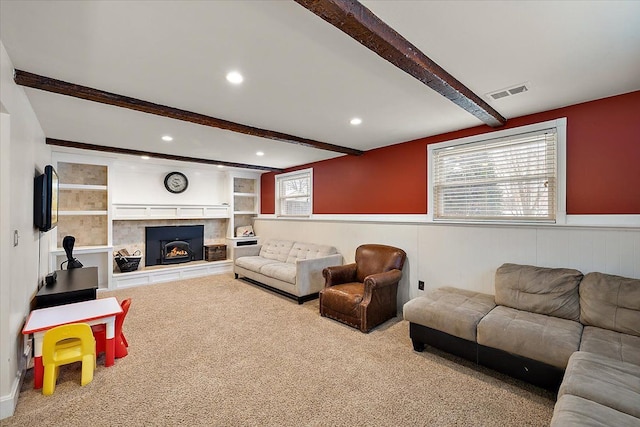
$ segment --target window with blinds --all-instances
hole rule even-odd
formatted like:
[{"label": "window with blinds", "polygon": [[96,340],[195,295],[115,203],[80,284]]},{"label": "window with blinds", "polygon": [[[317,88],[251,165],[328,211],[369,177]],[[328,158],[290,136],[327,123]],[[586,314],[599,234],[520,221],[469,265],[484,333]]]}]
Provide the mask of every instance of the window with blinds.
[{"label": "window with blinds", "polygon": [[278,215],[283,216],[310,216],[312,212],[312,169],[302,170],[284,174],[276,175],[276,205],[278,208]]},{"label": "window with blinds", "polygon": [[557,168],[557,141],[556,128],[510,136],[509,137],[434,149],[432,155],[433,181],[433,206],[434,220],[529,221],[554,222],[556,218]]}]

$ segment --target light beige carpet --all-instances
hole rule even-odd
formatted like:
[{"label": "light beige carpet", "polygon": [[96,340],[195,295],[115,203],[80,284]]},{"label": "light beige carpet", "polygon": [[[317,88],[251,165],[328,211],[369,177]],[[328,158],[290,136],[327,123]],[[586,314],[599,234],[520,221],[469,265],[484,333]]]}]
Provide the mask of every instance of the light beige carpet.
[{"label": "light beige carpet", "polygon": [[319,315],[317,300],[301,304],[235,279],[229,274],[140,287],[104,293],[98,297],[115,296],[120,300],[130,296],[133,301],[123,329],[130,345],[128,357],[116,360],[115,366],[105,369],[101,355],[92,383],[80,387],[80,363],[62,367],[55,394],[44,396],[33,388],[32,370],[28,371],[14,416],[1,421],[2,426],[403,426],[545,426],[551,419],[555,396],[550,393],[430,348],[421,353],[414,352],[408,334],[408,322],[396,318],[365,334]]}]

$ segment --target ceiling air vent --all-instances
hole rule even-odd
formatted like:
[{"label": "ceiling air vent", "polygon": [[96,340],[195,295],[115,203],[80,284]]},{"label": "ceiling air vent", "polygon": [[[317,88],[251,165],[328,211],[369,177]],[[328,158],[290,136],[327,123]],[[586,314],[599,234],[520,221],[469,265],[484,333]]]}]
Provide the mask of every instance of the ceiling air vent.
[{"label": "ceiling air vent", "polygon": [[529,83],[524,83],[509,88],[503,89],[489,93],[486,96],[491,98],[492,100],[496,100],[500,99],[525,92],[529,90]]}]

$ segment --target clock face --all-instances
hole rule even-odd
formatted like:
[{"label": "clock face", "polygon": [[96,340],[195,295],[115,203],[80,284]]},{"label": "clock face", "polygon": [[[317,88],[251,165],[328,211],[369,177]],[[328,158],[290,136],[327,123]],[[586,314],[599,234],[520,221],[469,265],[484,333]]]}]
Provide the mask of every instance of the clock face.
[{"label": "clock face", "polygon": [[183,174],[179,172],[172,172],[167,174],[164,180],[164,184],[166,189],[170,192],[175,193],[180,193],[186,190],[188,185],[188,181],[187,177]]}]

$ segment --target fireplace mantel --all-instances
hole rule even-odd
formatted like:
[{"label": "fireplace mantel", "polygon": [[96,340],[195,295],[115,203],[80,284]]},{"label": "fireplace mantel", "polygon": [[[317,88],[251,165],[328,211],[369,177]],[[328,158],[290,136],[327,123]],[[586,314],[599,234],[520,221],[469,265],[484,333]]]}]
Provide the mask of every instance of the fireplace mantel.
[{"label": "fireplace mantel", "polygon": [[112,220],[142,220],[165,219],[222,219],[230,217],[230,210],[228,205],[156,205],[134,204],[112,204]]}]

